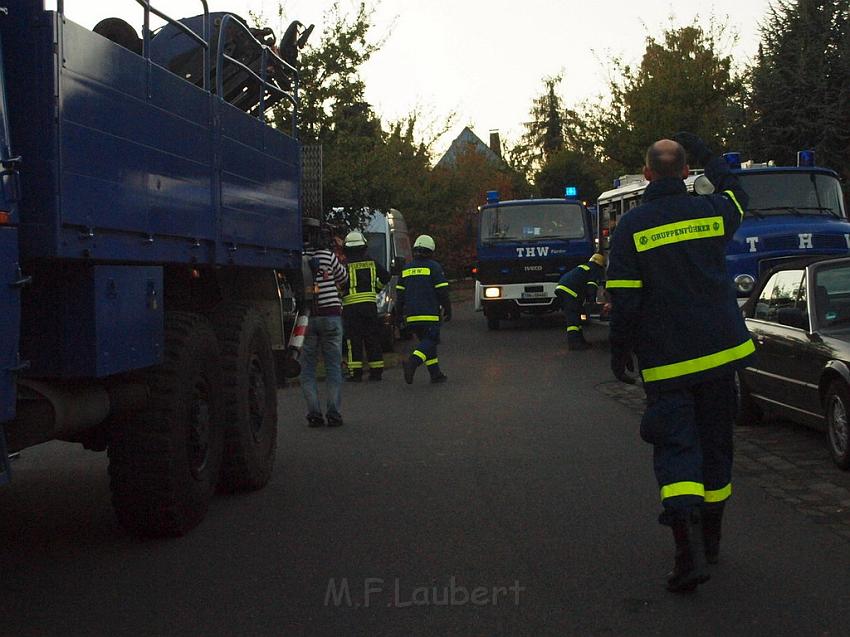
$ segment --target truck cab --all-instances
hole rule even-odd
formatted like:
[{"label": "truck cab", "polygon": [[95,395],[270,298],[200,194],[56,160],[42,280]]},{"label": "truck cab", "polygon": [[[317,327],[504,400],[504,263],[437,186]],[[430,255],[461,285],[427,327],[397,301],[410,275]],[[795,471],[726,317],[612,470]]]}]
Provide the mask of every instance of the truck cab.
[{"label": "truck cab", "polygon": [[592,228],[588,211],[583,202],[575,198],[575,191],[567,192],[571,196],[560,199],[537,199],[500,201],[497,193],[491,190],[486,204],[479,209],[475,298],[475,310],[483,310],[489,329],[498,329],[501,321],[519,318],[523,314],[543,314],[561,309],[555,295],[555,289],[561,276],[578,265],[587,261],[594,251]]},{"label": "truck cab", "polygon": [[387,212],[375,211],[368,220],[363,231],[367,243],[369,256],[389,271],[392,276],[390,283],[379,292],[377,299],[377,308],[382,327],[382,345],[385,351],[391,351],[394,345],[398,321],[396,309],[396,286],[399,274],[404,264],[412,261],[412,252],[408,229],[403,216],[398,210],[390,208]]}]

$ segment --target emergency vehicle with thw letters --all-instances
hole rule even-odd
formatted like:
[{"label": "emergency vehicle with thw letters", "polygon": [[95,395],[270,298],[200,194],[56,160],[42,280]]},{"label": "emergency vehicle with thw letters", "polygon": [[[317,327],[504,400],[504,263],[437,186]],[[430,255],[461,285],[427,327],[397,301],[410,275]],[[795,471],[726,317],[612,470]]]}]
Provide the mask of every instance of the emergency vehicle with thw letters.
[{"label": "emergency vehicle with thw letters", "polygon": [[475,297],[475,311],[483,310],[489,329],[498,329],[501,320],[516,319],[523,314],[540,314],[560,310],[560,305],[555,296],[555,289],[561,276],[566,272],[587,261],[594,251],[592,226],[589,213],[583,202],[577,199],[575,188],[567,188],[567,197],[560,199],[536,199],[500,201],[498,191],[487,192],[487,203],[479,208]]},{"label": "emergency vehicle with thw letters", "polygon": [[[764,164],[741,163],[739,153],[726,153],[724,157],[749,196],[749,203],[742,222],[728,246],[726,258],[728,271],[740,304],[744,303],[759,279],[774,267],[788,260],[802,256],[850,254],[850,223],[847,218],[839,176],[830,169],[814,166],[814,151],[806,150],[798,153],[797,166],[776,166],[772,162]],[[648,184],[641,175],[628,175],[614,181],[615,188],[601,194],[598,200],[597,237],[599,251],[607,255],[611,235],[622,215],[638,205]],[[715,189],[701,171],[696,170],[685,181],[689,191],[696,194],[710,194]]]}]

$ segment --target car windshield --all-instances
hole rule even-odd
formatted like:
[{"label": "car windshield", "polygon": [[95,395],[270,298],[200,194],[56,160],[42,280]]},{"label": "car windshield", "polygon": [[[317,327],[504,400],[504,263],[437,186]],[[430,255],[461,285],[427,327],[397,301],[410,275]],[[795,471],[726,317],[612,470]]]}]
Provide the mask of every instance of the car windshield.
[{"label": "car windshield", "polygon": [[815,276],[815,310],[817,314],[819,325],[826,328],[834,326],[850,324],[850,263],[817,268]]},{"label": "car windshield", "polygon": [[482,212],[480,229],[482,242],[507,241],[530,241],[544,239],[574,239],[583,238],[586,234],[583,208],[580,204],[560,203],[501,206],[486,207]]},{"label": "car windshield", "polygon": [[773,215],[829,215],[841,218],[845,217],[842,194],[839,181],[830,175],[815,173],[799,173],[789,172],[769,173],[743,173],[739,175],[741,186],[749,196],[747,215],[754,217]]},{"label": "car windshield", "polygon": [[367,251],[371,259],[385,268],[387,268],[386,243],[386,235],[382,233],[365,233],[365,237],[367,241]]}]

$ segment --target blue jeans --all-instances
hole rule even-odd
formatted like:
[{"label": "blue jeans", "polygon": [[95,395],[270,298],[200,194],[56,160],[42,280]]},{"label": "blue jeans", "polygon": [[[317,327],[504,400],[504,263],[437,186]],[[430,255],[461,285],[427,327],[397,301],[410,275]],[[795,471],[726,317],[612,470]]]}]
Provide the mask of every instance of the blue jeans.
[{"label": "blue jeans", "polygon": [[316,377],[316,368],[318,353],[321,348],[326,374],[327,394],[327,414],[340,414],[342,376],[341,366],[342,352],[342,320],[340,316],[310,316],[302,352],[301,387],[308,406],[308,415],[322,415],[319,401]]}]

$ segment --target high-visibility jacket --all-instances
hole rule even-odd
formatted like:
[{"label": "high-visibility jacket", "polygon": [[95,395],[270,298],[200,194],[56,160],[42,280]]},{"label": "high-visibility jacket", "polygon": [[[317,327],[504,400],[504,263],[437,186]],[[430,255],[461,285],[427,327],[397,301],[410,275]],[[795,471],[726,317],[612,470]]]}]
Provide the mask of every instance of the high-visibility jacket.
[{"label": "high-visibility jacket", "polygon": [[613,301],[610,335],[612,354],[633,350],[637,355],[646,389],[669,389],[691,385],[726,374],[731,369],[745,366],[755,350],[747,330],[726,265],[726,247],[742,220],[748,197],[721,157],[709,161],[705,173],[715,186],[715,195],[691,196],[680,178],[665,178],[650,183],[645,192],[642,204],[622,216],[613,235],[606,284]]},{"label": "high-visibility jacket", "polygon": [[390,281],[390,275],[385,268],[367,256],[360,257],[350,257],[345,265],[348,275],[348,284],[344,292],[342,299],[343,306],[347,306],[362,303],[376,303],[377,293]]},{"label": "high-visibility jacket", "polygon": [[575,299],[582,304],[587,300],[595,299],[600,281],[604,273],[604,269],[593,261],[580,265],[561,276],[555,291],[556,296],[564,300]]},{"label": "high-visibility jacket", "polygon": [[408,324],[438,323],[441,319],[441,307],[450,311],[450,303],[448,291],[449,284],[445,277],[442,267],[438,262],[430,259],[416,258],[404,268],[397,286],[398,296],[398,306]]}]

